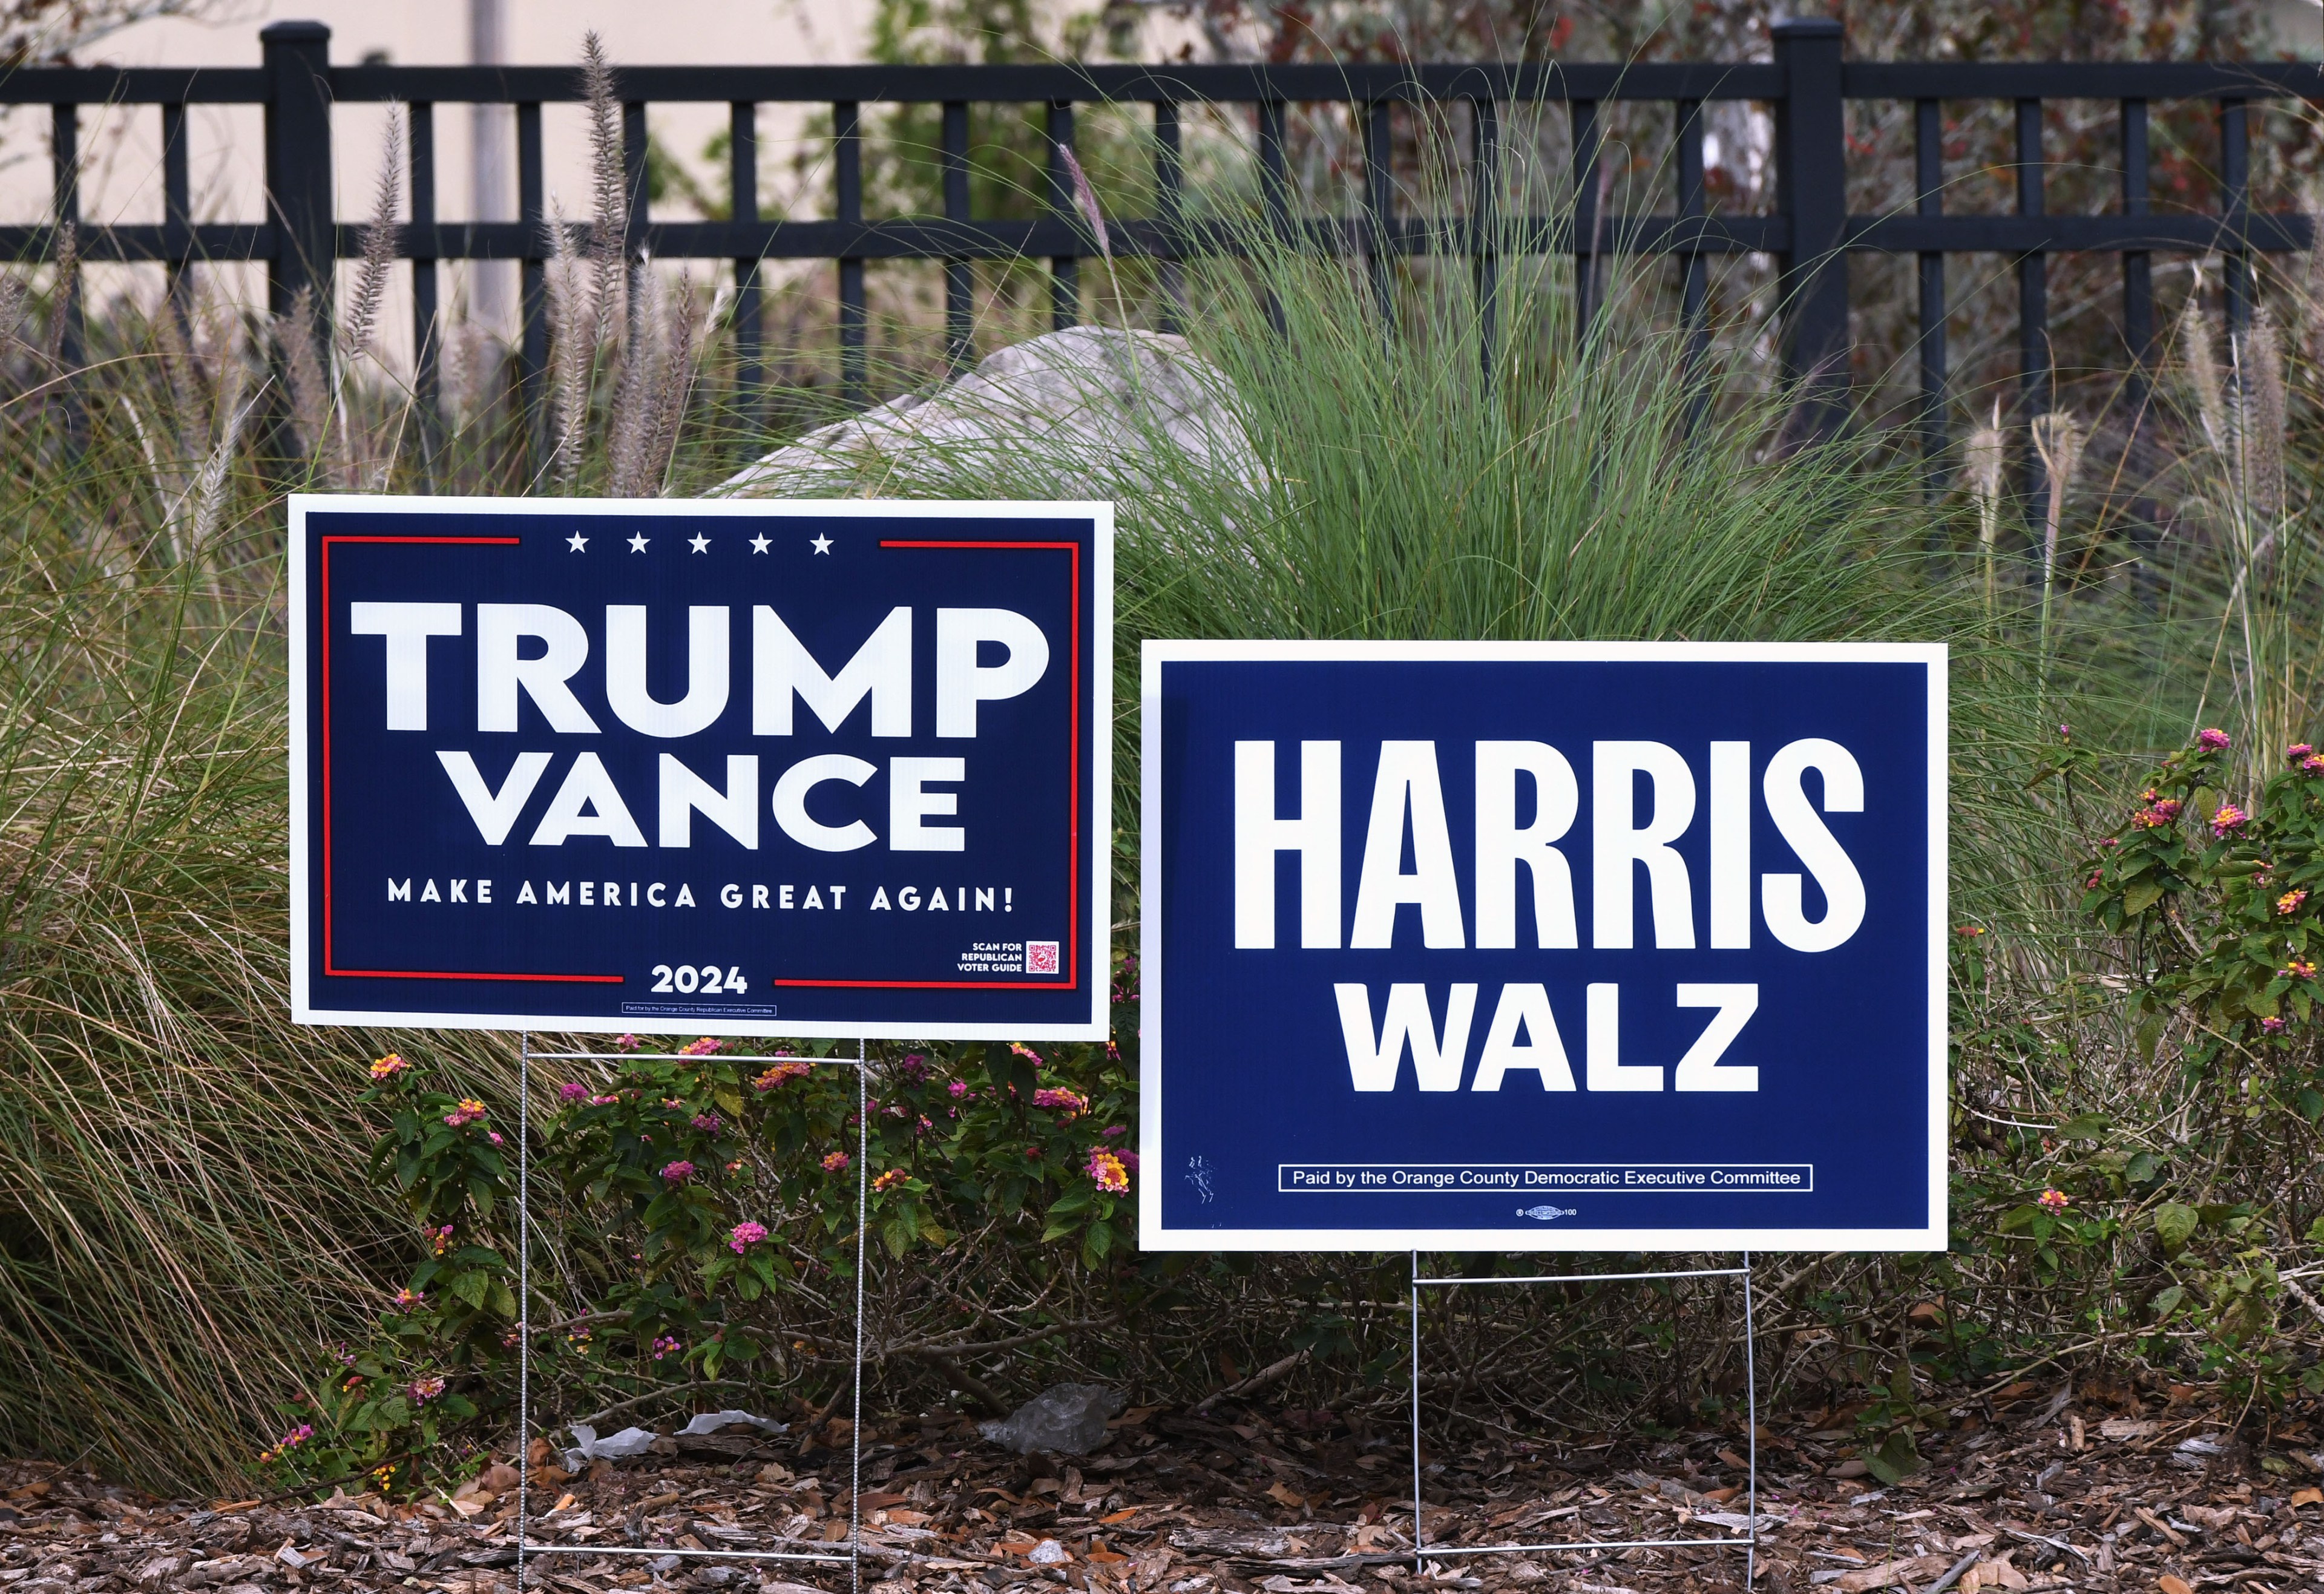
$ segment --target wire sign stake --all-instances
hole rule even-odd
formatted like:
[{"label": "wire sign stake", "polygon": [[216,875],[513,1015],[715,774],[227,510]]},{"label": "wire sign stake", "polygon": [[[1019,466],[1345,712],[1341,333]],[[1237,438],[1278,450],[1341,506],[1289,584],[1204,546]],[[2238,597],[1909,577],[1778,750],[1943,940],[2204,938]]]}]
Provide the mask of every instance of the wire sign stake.
[{"label": "wire sign stake", "polygon": [[[520,1322],[519,1458],[517,1576],[522,1585],[527,1556],[573,1554],[759,1562],[795,1562],[849,1565],[852,1589],[861,1589],[861,1482],[865,1226],[868,1211],[868,1066],[865,1044],[860,1040],[855,1060],[825,1059],[855,1069],[858,1093],[857,1226],[855,1239],[854,1331],[851,1386],[850,1531],[844,1544],[817,1552],[714,1550],[539,1542],[530,1538],[530,1332],[529,1323]],[[530,1123],[519,1133],[519,1298],[521,1313],[530,1311]],[[585,1062],[676,1060],[684,1055],[676,1053],[580,1051],[536,1054],[546,1061]],[[530,1107],[530,1064],[535,1056],[529,1030],[521,1034],[521,1101]],[[784,1055],[731,1055],[726,1060],[740,1064],[796,1061]]]},{"label": "wire sign stake", "polygon": [[[1530,1276],[1431,1276],[1423,1274],[1420,1251],[1411,1252],[1411,1398],[1414,1558],[1416,1573],[1425,1572],[1429,1559],[1522,1553],[1580,1553],[1637,1549],[1738,1548],[1743,1551],[1746,1571],[1742,1586],[1748,1590],[1756,1576],[1756,1553],[1759,1519],[1757,1508],[1757,1452],[1756,1354],[1750,1253],[1744,1252],[1740,1267],[1727,1268]],[[1585,1540],[1555,1543],[1430,1547],[1425,1541],[1421,1426],[1421,1301],[1423,1289],[1494,1285],[1594,1284],[1699,1277],[1737,1277],[1742,1281],[1746,1392],[1746,1514],[1741,1536],[1614,1541]]]}]

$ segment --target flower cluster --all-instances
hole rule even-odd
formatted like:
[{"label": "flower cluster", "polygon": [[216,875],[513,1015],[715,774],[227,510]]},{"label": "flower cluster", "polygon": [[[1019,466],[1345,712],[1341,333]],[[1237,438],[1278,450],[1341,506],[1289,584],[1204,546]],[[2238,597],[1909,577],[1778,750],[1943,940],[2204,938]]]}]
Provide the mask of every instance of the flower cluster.
[{"label": "flower cluster", "polygon": [[576,1081],[569,1081],[559,1086],[559,1100],[568,1102],[588,1099],[591,1093],[586,1084]]},{"label": "flower cluster", "polygon": [[697,1130],[705,1133],[715,1134],[722,1128],[723,1120],[718,1113],[707,1112],[693,1116],[691,1125]]},{"label": "flower cluster", "polygon": [[2175,822],[2183,806],[2180,799],[2160,798],[2151,790],[2144,796],[2149,806],[2134,814],[2132,825],[2143,829],[2158,829],[2166,827]]},{"label": "flower cluster", "polygon": [[1010,1048],[1011,1053],[1028,1059],[1037,1066],[1043,1065],[1044,1060],[1041,1055],[1021,1043],[1011,1042]]},{"label": "flower cluster", "polygon": [[677,1055],[687,1057],[704,1056],[717,1053],[722,1044],[717,1038],[704,1037],[679,1048]]},{"label": "flower cluster", "polygon": [[424,1307],[426,1301],[425,1291],[404,1288],[399,1290],[392,1299],[392,1304],[397,1310],[409,1313]]},{"label": "flower cluster", "polygon": [[665,1165],[659,1171],[660,1178],[674,1184],[683,1184],[696,1173],[696,1164],[680,1158]]},{"label": "flower cluster", "polygon": [[852,1159],[848,1154],[843,1151],[833,1151],[821,1159],[820,1166],[827,1173],[836,1174],[844,1170],[851,1165]]},{"label": "flower cluster", "polygon": [[668,1356],[678,1352],[682,1348],[681,1343],[676,1337],[661,1336],[654,1339],[650,1347],[653,1360],[659,1361]]},{"label": "flower cluster", "polygon": [[2295,957],[2289,959],[2282,972],[2284,977],[2298,980],[2311,980],[2317,975],[2317,967],[2314,963]]},{"label": "flower cluster", "polygon": [[614,1050],[624,1052],[636,1050],[641,1043],[637,1035],[625,1033],[616,1037],[613,1043]]},{"label": "flower cluster", "polygon": [[448,1126],[458,1128],[484,1118],[487,1110],[483,1102],[471,1099],[462,1099],[453,1112],[447,1114],[444,1120]]},{"label": "flower cluster", "polygon": [[2279,915],[2289,915],[2298,910],[2310,894],[2305,889],[2296,889],[2284,893],[2276,899],[2276,908]]},{"label": "flower cluster", "polygon": [[370,1065],[371,1075],[374,1082],[384,1082],[406,1072],[410,1064],[398,1054],[391,1053],[373,1062]]},{"label": "flower cluster", "polygon": [[2213,834],[2216,837],[2226,838],[2249,822],[2250,815],[2230,803],[2222,803],[2215,812],[2209,823]]},{"label": "flower cluster", "polygon": [[768,1238],[769,1230],[764,1225],[753,1221],[746,1221],[734,1226],[731,1231],[729,1248],[739,1255],[743,1254],[749,1246],[763,1241]]},{"label": "flower cluster", "polygon": [[2070,1204],[2070,1199],[2065,1193],[2054,1188],[2046,1188],[2038,1199],[2038,1204],[2052,1213],[2062,1212]]},{"label": "flower cluster", "polygon": [[1058,1110],[1066,1122],[1089,1111],[1091,1099],[1069,1089],[1045,1087],[1035,1091],[1034,1102],[1037,1107]]},{"label": "flower cluster", "polygon": [[423,1229],[423,1233],[431,1244],[434,1256],[442,1257],[450,1249],[455,1231],[454,1225],[447,1224],[438,1229]]},{"label": "flower cluster", "polygon": [[905,1169],[892,1168],[876,1175],[872,1184],[872,1190],[876,1193],[887,1191],[904,1182],[908,1176]]},{"label": "flower cluster", "polygon": [[260,1453],[258,1459],[261,1463],[272,1463],[281,1459],[290,1451],[312,1438],[314,1432],[312,1425],[302,1424],[278,1440],[272,1447]]},{"label": "flower cluster", "polygon": [[414,1405],[424,1405],[430,1400],[439,1397],[445,1391],[447,1381],[443,1377],[429,1377],[417,1380],[409,1387],[409,1392]]},{"label": "flower cluster", "polygon": [[805,1059],[794,1059],[775,1064],[758,1075],[753,1082],[754,1087],[761,1092],[771,1091],[783,1085],[791,1080],[805,1077],[812,1069],[812,1062]]},{"label": "flower cluster", "polygon": [[1125,1193],[1130,1187],[1129,1169],[1120,1155],[1110,1149],[1097,1148],[1091,1153],[1084,1170],[1100,1191],[1109,1193]]},{"label": "flower cluster", "polygon": [[2196,741],[2199,747],[2206,751],[2224,751],[2231,745],[2231,740],[2225,732],[2216,728],[2207,728],[2199,732]]},{"label": "flower cluster", "polygon": [[2285,1020],[2279,1017],[2267,1017],[2261,1019],[2260,1027],[2264,1034],[2272,1035],[2282,1033],[2286,1027]]},{"label": "flower cluster", "polygon": [[2301,742],[2292,745],[2286,749],[2285,756],[2288,762],[2296,766],[2313,753],[2314,750],[2310,744]]}]

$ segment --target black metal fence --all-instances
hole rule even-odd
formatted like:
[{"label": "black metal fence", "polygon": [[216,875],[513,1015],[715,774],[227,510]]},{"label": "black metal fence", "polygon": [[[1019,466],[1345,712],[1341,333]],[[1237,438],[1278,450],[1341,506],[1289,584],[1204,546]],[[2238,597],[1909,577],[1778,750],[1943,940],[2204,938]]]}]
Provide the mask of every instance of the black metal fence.
[{"label": "black metal fence", "polygon": [[[2307,247],[2310,217],[2252,208],[2247,107],[2255,99],[2324,99],[2324,66],[2317,63],[1877,63],[1844,61],[1837,23],[1806,20],[1776,24],[1771,63],[623,68],[619,74],[633,252],[732,263],[741,382],[762,380],[759,267],[768,260],[829,260],[837,272],[842,381],[851,401],[867,399],[865,263],[875,259],[945,262],[947,343],[955,363],[968,357],[973,260],[1047,260],[1054,323],[1071,325],[1078,304],[1077,262],[1096,251],[1074,208],[1066,162],[1077,104],[1150,105],[1154,122],[1156,214],[1106,223],[1116,254],[1154,258],[1171,286],[1176,263],[1217,244],[1182,216],[1181,108],[1192,105],[1251,106],[1265,212],[1278,229],[1364,261],[1385,304],[1396,255],[1465,254],[1473,263],[1485,359],[1492,360],[1494,287],[1506,252],[1571,254],[1585,297],[1600,255],[1640,251],[1676,256],[1688,327],[1703,330],[1707,256],[1755,251],[1776,259],[1787,376],[1844,382],[1849,324],[1846,251],[1916,256],[1922,445],[1932,460],[1945,446],[1947,254],[1997,252],[2016,261],[2020,400],[2029,414],[2052,403],[2046,260],[2055,252],[2112,252],[2122,264],[2121,331],[2135,385],[2155,345],[2151,258],[2157,251],[2224,255],[2228,322],[2239,330],[2252,315],[2254,254]],[[333,213],[332,109],[337,103],[401,101],[410,115],[411,217],[398,251],[412,262],[420,386],[434,399],[440,263],[466,259],[521,262],[521,380],[536,392],[548,355],[541,106],[583,97],[574,68],[332,66],[327,27],[290,21],[263,30],[263,64],[252,69],[23,68],[0,79],[0,103],[51,105],[55,222],[73,222],[81,259],[163,262],[176,277],[205,261],[266,261],[275,313],[363,247],[359,230]],[[160,225],[78,226],[78,106],[147,104],[161,107],[165,211]],[[654,221],[645,202],[646,108],[652,102],[724,103],[732,108],[730,221]],[[443,222],[436,203],[434,109],[440,103],[514,106],[520,220]],[[265,108],[265,220],[197,225],[190,219],[185,109],[191,104],[254,104]],[[863,217],[862,107],[868,104],[940,105],[943,215],[885,220]],[[1033,220],[981,220],[970,213],[970,105],[1045,105],[1050,152],[1044,214]],[[1424,103],[1470,106],[1469,213],[1459,218],[1397,215],[1389,168],[1391,106]],[[827,221],[760,218],[756,107],[786,101],[830,108],[836,215]],[[2044,206],[2043,101],[2107,100],[2119,104],[2121,194],[2116,213],[2050,215]],[[1667,103],[1674,118],[1676,190],[1669,214],[1600,216],[1600,107],[1613,101]],[[1295,216],[1286,156],[1286,111],[1300,102],[1349,106],[1361,132],[1365,184],[1361,214],[1342,221]],[[1998,100],[2015,105],[2015,208],[2008,214],[1946,215],[1941,103]],[[1705,200],[1702,106],[1711,100],[1762,101],[1775,110],[1775,210],[1767,215],[1712,215]],[[1573,207],[1555,219],[1496,215],[1506,106],[1562,103],[1571,119]],[[2218,121],[2220,207],[2214,215],[2153,214],[2149,179],[2148,107],[2167,101],[2208,101]],[[1845,104],[1852,100],[1913,104],[1917,200],[1909,215],[1849,215]],[[53,246],[51,226],[0,227],[0,252],[30,258]]]}]

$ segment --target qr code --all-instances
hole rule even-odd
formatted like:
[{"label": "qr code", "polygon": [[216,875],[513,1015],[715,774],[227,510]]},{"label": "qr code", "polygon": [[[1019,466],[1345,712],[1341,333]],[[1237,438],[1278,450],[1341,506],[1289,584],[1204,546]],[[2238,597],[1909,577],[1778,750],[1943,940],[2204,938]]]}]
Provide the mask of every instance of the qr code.
[{"label": "qr code", "polygon": [[1059,971],[1059,943],[1053,941],[1028,941],[1025,947],[1025,972],[1029,974],[1056,974]]}]

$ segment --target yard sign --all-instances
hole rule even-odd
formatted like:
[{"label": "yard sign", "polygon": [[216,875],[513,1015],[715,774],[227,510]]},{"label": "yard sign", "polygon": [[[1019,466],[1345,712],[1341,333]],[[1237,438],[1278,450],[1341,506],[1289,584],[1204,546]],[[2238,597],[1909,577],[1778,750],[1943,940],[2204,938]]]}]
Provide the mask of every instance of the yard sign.
[{"label": "yard sign", "polygon": [[297,496],[290,502],[292,1000],[300,1022],[730,1035],[1102,1038],[1106,1035],[1111,511],[1106,503],[544,501]]},{"label": "yard sign", "polygon": [[1945,651],[1920,645],[1148,642],[1144,656],[1141,1239],[1148,1248],[1926,1249],[1945,1246]]}]

